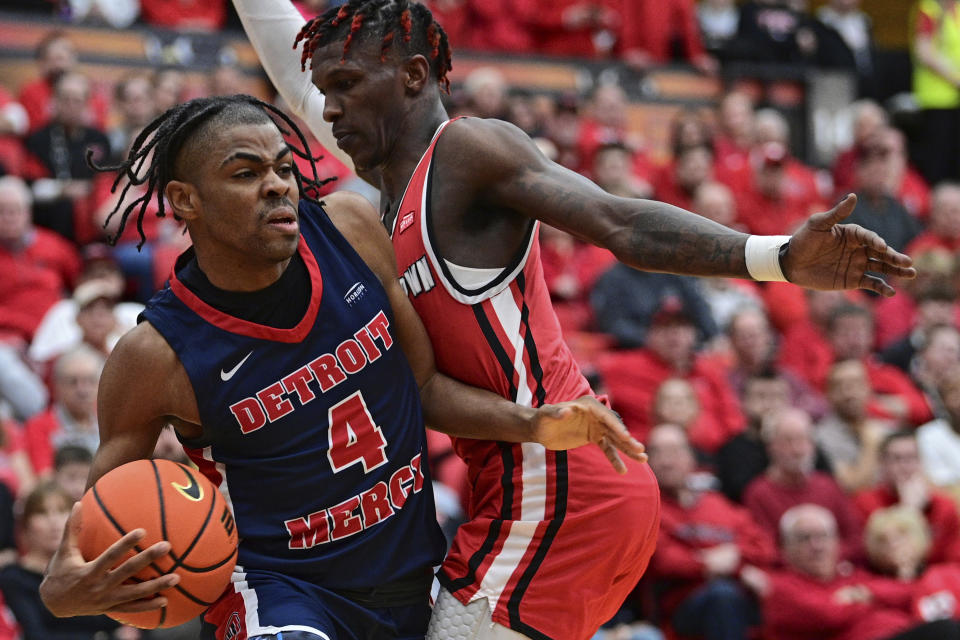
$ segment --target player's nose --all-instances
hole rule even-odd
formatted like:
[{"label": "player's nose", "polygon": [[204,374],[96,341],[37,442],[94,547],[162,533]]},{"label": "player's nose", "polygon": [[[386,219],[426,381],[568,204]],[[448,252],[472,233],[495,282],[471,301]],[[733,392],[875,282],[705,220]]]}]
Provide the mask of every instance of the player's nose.
[{"label": "player's nose", "polygon": [[323,118],[326,122],[334,123],[339,118],[343,115],[342,108],[336,100],[329,95],[328,94],[325,98],[323,110],[322,114]]}]

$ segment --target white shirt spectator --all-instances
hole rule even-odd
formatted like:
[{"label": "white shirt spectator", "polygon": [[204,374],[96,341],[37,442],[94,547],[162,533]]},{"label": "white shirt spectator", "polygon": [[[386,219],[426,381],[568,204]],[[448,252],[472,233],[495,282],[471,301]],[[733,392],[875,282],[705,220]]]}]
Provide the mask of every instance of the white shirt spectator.
[{"label": "white shirt spectator", "polygon": [[917,439],[924,470],[927,476],[935,485],[942,486],[960,485],[960,436],[946,420],[938,419],[920,426],[917,431]]},{"label": "white shirt spectator", "polygon": [[140,0],[69,0],[69,4],[73,22],[104,22],[114,28],[121,29],[129,27],[136,19],[140,12]]}]

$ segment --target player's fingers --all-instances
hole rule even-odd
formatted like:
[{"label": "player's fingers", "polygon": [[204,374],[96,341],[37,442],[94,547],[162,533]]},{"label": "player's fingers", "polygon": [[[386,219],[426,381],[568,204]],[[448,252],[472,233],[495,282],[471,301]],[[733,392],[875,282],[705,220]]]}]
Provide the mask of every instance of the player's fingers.
[{"label": "player's fingers", "polygon": [[604,415],[604,425],[605,429],[604,436],[610,444],[620,451],[632,458],[643,463],[646,459],[645,446],[633,437],[622,422],[609,412],[611,415]]},{"label": "player's fingers", "polygon": [[897,252],[891,249],[880,235],[859,225],[852,224],[845,226],[845,230],[852,232],[856,244],[863,246],[870,252],[882,257],[883,260],[892,259],[894,255],[898,255]]},{"label": "player's fingers", "polygon": [[882,274],[886,276],[891,276],[901,278],[910,279],[916,277],[916,270],[911,267],[902,267],[893,265],[879,260],[869,259],[866,266],[866,270]]},{"label": "player's fingers", "polygon": [[871,247],[866,247],[868,258],[878,260],[892,265],[906,268],[912,266],[913,262],[912,258],[905,254],[898,252],[888,245],[885,252],[876,251]]},{"label": "player's fingers", "polygon": [[628,471],[623,461],[619,456],[616,449],[606,438],[602,438],[598,446],[601,448],[608,460],[618,474],[624,474]]},{"label": "player's fingers", "polygon": [[[129,532],[112,544],[112,545],[93,561],[97,571],[108,572],[116,568],[124,559],[127,554],[136,548],[146,533],[144,529],[138,528]],[[156,557],[163,554],[157,554]]]},{"label": "player's fingers", "polygon": [[164,597],[156,597],[154,598],[139,599],[131,602],[126,602],[113,606],[106,611],[112,613],[140,613],[159,609],[168,605],[168,599]]},{"label": "player's fingers", "polygon": [[865,273],[861,278],[857,288],[859,288],[873,291],[885,297],[892,297],[895,293],[894,288],[880,278]]},{"label": "player's fingers", "polygon": [[[170,544],[164,540],[153,545],[147,549],[126,560],[122,564],[111,571],[110,574],[117,583],[122,583],[136,575],[145,568],[149,566],[168,552],[170,548]],[[178,577],[176,581],[180,581]]]},{"label": "player's fingers", "polygon": [[809,223],[810,227],[816,230],[826,230],[842,221],[850,215],[854,209],[858,198],[853,194],[849,194],[829,211],[820,213],[813,214],[810,218]]}]

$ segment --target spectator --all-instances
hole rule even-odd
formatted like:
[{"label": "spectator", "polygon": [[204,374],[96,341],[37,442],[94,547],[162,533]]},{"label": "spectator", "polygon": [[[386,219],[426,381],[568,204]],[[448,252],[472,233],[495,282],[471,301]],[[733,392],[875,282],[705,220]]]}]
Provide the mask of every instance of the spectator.
[{"label": "spectator", "polygon": [[874,95],[876,91],[875,64],[872,37],[872,23],[870,17],[860,9],[861,0],[829,0],[828,4],[821,6],[817,13],[819,21],[837,32],[853,56],[860,85],[859,95]]},{"label": "spectator", "polygon": [[876,510],[869,517],[865,530],[865,545],[870,566],[878,574],[893,577],[904,582],[911,582],[919,578],[926,561],[931,545],[931,535],[923,516],[914,508],[902,506],[894,506]]},{"label": "spectator", "polygon": [[[17,555],[15,538],[14,497],[13,493],[5,483],[0,482],[0,570],[16,561]],[[3,622],[0,620],[0,638],[2,638]],[[0,608],[4,607],[0,603]]]},{"label": "spectator", "polygon": [[96,412],[97,390],[104,357],[87,346],[79,346],[60,356],[55,363],[53,371],[54,401],[50,408],[27,423],[25,427],[26,449],[34,470],[40,475],[48,475],[54,470],[54,452],[67,445],[81,446],[93,454],[99,445],[99,430]]},{"label": "spectator", "polygon": [[913,375],[921,388],[927,387],[929,382],[923,378],[928,374],[921,372],[914,372],[912,363],[915,356],[927,344],[928,334],[935,326],[955,324],[960,314],[956,299],[956,290],[952,283],[934,283],[920,291],[917,296],[913,327],[909,333],[898,340],[886,346],[880,356],[883,361]]},{"label": "spectator", "polygon": [[836,520],[828,510],[816,505],[805,504],[796,506],[785,513],[780,523],[782,556],[786,565],[785,570],[773,573],[764,583],[763,614],[765,634],[783,640],[956,640],[958,632],[953,622],[941,622],[918,626],[911,618],[910,612],[912,589],[910,585],[886,578],[879,578],[840,562],[840,544]]},{"label": "spectator", "polygon": [[50,123],[31,134],[25,142],[29,155],[26,176],[35,180],[33,190],[36,203],[33,220],[39,225],[56,231],[66,238],[82,243],[91,240],[96,233],[92,225],[92,214],[100,195],[94,189],[94,172],[87,163],[87,150],[92,150],[94,160],[103,163],[109,156],[109,142],[103,131],[85,125],[85,106],[89,92],[89,80],[78,72],[66,72],[59,77],[54,86],[54,114]]},{"label": "spectator", "polygon": [[[35,363],[47,363],[60,354],[72,347],[83,342],[83,333],[77,322],[78,309],[76,300],[72,296],[56,303],[44,316],[36,331],[28,352],[29,358]],[[109,247],[102,244],[91,244],[83,249],[84,266],[77,283],[81,285],[91,281],[105,282],[110,286],[100,286],[111,297],[117,297],[124,288],[124,279]],[[120,302],[113,307],[116,320],[116,333],[121,334],[137,325],[137,316],[143,311],[143,304],[132,302]]]},{"label": "spectator", "polygon": [[652,188],[650,184],[636,177],[634,173],[634,155],[627,147],[620,143],[612,143],[600,147],[596,150],[590,175],[594,182],[607,192],[617,196],[628,198],[648,198],[652,193]]},{"label": "spectator", "polygon": [[713,221],[728,227],[743,231],[743,227],[736,223],[737,215],[736,202],[732,192],[727,186],[719,182],[704,182],[696,190],[694,194],[692,211]]},{"label": "spectator", "polygon": [[762,62],[787,63],[804,63],[813,61],[816,57],[818,45],[811,18],[796,10],[779,0],[749,0],[741,5],[737,36],[734,40],[730,51],[732,59]]},{"label": "spectator", "polygon": [[217,31],[223,28],[226,18],[226,0],[150,0],[143,3],[141,8],[143,20],[151,25],[181,31],[186,30],[191,31],[210,32]]},{"label": "spectator", "polygon": [[925,231],[921,233],[906,247],[910,255],[916,255],[930,249],[942,248],[953,253],[960,252],[960,183],[952,182],[943,182],[935,187],[932,194],[929,225]]},{"label": "spectator", "polygon": [[926,338],[918,354],[911,362],[911,373],[919,388],[923,390],[933,411],[934,416],[938,418],[946,418],[948,414],[938,391],[950,375],[955,375],[960,368],[960,330],[953,324],[932,326],[926,334]]},{"label": "spectator", "polygon": [[[830,319],[835,309],[850,302],[844,292],[831,292],[806,290],[801,300],[805,304],[796,309],[789,309],[794,317],[789,325],[782,327],[783,337],[778,355],[778,362],[785,368],[798,375],[815,389],[823,389],[828,371],[834,360],[834,353],[827,338]],[[766,307],[773,312],[779,310],[768,298]]]},{"label": "spectator", "polygon": [[250,93],[241,70],[235,65],[231,64],[221,63],[209,72],[208,79],[208,95],[215,96],[226,96],[241,93]]},{"label": "spectator", "polygon": [[27,493],[33,488],[36,479],[28,457],[24,449],[24,440],[22,430],[18,424],[0,415],[0,483],[4,484],[16,498]]},{"label": "spectator", "polygon": [[646,348],[606,354],[598,358],[597,366],[607,385],[615,407],[636,437],[643,440],[651,425],[653,394],[662,382],[672,377],[684,379],[691,383],[696,390],[701,412],[700,420],[689,436],[693,445],[711,455],[728,439],[743,429],[743,417],[739,409],[736,397],[723,375],[721,369],[707,357],[696,353],[697,333],[689,306],[675,298],[666,298],[652,319],[646,338]]},{"label": "spectator", "polygon": [[959,561],[960,557],[960,517],[955,503],[949,495],[931,488],[922,468],[917,440],[914,432],[900,431],[888,435],[881,444],[879,452],[880,468],[880,482],[873,487],[862,491],[854,495],[853,502],[865,522],[877,510],[897,506],[913,510],[922,515],[930,532],[932,543],[926,559],[930,564]]},{"label": "spectator", "polygon": [[657,387],[654,397],[652,408],[652,424],[670,424],[682,428],[686,437],[697,428],[697,422],[701,415],[701,410],[695,389],[688,381],[681,378],[668,378]]},{"label": "spectator", "polygon": [[851,117],[852,144],[836,156],[832,170],[834,187],[837,194],[847,194],[856,188],[856,176],[857,158],[859,151],[867,140],[872,138],[882,129],[888,127],[888,117],[886,111],[878,104],[872,100],[862,99],[852,104],[849,109]]},{"label": "spectator", "polygon": [[544,276],[558,319],[565,334],[586,330],[593,325],[593,316],[590,306],[589,297],[596,279],[616,261],[613,255],[608,251],[582,241],[563,231],[547,225],[541,225],[539,238]]},{"label": "spectator", "polygon": [[852,505],[830,474],[814,470],[815,448],[812,436],[812,425],[809,415],[799,409],[789,408],[765,417],[761,434],[767,448],[770,464],[765,474],[754,479],[746,488],[743,495],[744,503],[757,522],[772,536],[776,536],[779,519],[792,507],[807,503],[817,504],[830,511],[839,524],[839,531],[843,544],[845,557],[858,558],[862,551],[861,528]]},{"label": "spectator", "polygon": [[505,119],[507,114],[507,95],[508,87],[506,79],[500,71],[493,67],[480,67],[470,72],[464,80],[464,89],[467,101],[467,109],[476,117]]},{"label": "spectator", "polygon": [[[36,58],[39,74],[39,78],[22,85],[18,100],[27,112],[29,119],[29,132],[33,132],[46,125],[54,114],[53,100],[54,86],[61,75],[76,70],[78,61],[77,54],[74,46],[64,31],[55,30],[48,33],[39,43],[36,50]],[[105,128],[108,118],[108,102],[100,93],[88,93],[83,114],[84,118],[83,125]]]},{"label": "spectator", "polygon": [[666,424],[653,428],[648,439],[649,462],[661,488],[661,508],[660,533],[656,551],[651,559],[650,577],[663,585],[660,595],[663,615],[678,634],[721,640],[747,637],[747,629],[758,620],[757,606],[747,589],[739,582],[738,575],[745,564],[767,566],[775,562],[776,554],[772,539],[755,524],[746,510],[731,503],[718,492],[697,490],[692,481],[695,465],[693,452],[682,429],[674,425]]},{"label": "spectator", "polygon": [[881,132],[865,142],[863,148],[859,151],[857,161],[857,187],[858,203],[856,209],[845,222],[858,224],[878,233],[886,240],[888,245],[900,251],[904,249],[917,234],[918,228],[916,220],[896,198],[888,192],[891,169],[890,157],[894,150],[887,140],[888,136]]},{"label": "spectator", "polygon": [[119,326],[115,309],[119,294],[110,282],[98,280],[91,280],[77,287],[73,297],[77,307],[76,321],[81,331],[82,343],[93,348],[106,357],[124,332],[124,328]]},{"label": "spectator", "polygon": [[837,361],[831,368],[827,381],[826,396],[830,405],[830,413],[817,423],[815,430],[815,441],[828,457],[835,476],[841,487],[848,492],[858,491],[877,482],[879,462],[879,449],[883,439],[893,431],[895,426],[892,422],[868,417],[867,408],[872,392],[866,369],[860,360]]},{"label": "spectator", "polygon": [[25,154],[20,138],[28,131],[29,118],[25,109],[4,88],[0,86],[0,175],[7,174],[18,175],[22,174]]},{"label": "spectator", "polygon": [[[718,109],[719,132],[715,140],[717,174],[722,177],[729,176],[738,176],[749,181],[750,165],[750,153],[754,143],[755,127],[753,99],[747,94],[739,91],[728,92],[721,100]],[[736,189],[737,185],[724,180],[731,188]]]},{"label": "spectator", "polygon": [[25,639],[64,640],[92,640],[105,631],[118,640],[121,636],[113,633],[119,628],[118,623],[105,616],[90,616],[66,618],[57,618],[47,610],[40,599],[39,588],[46,567],[59,547],[61,538],[73,501],[64,491],[54,484],[46,483],[39,486],[25,498],[21,523],[23,554],[18,563],[0,571],[0,590],[19,624]]},{"label": "spectator", "polygon": [[[696,279],[676,275],[641,272],[621,264],[615,264],[595,281],[590,297],[598,329],[613,336],[620,348],[638,348],[646,343],[648,330],[659,310],[668,304],[673,306],[663,319],[680,311],[689,318],[695,328],[694,340],[701,343],[712,339],[718,332],[706,303],[698,289]],[[632,291],[642,295],[623,296],[625,291]]]},{"label": "spectator", "polygon": [[514,5],[514,10],[526,29],[532,35],[532,49],[540,54],[587,58],[606,58],[613,52],[622,18],[618,9],[620,3],[613,0],[561,0],[547,4],[534,0],[520,0]]},{"label": "spectator", "polygon": [[788,174],[790,159],[787,148],[779,142],[770,142],[760,145],[756,150],[756,163],[753,173],[752,188],[741,190],[738,205],[738,220],[750,233],[767,235],[790,234],[816,209],[820,208],[815,192],[810,193],[810,185],[803,186],[800,182],[794,181]]},{"label": "spectator", "polygon": [[960,156],[960,38],[955,34],[960,33],[960,17],[957,13],[954,0],[919,0],[914,3],[912,24],[914,32],[912,41],[913,77],[913,97],[922,111],[920,132],[915,157],[918,168],[929,184],[936,184],[944,180],[955,180],[959,177],[956,159]]},{"label": "spectator", "polygon": [[883,130],[885,139],[892,149],[889,161],[890,165],[888,176],[888,191],[895,196],[911,215],[920,220],[926,220],[930,214],[931,200],[930,189],[924,179],[909,163],[906,138],[902,131],[891,127]]},{"label": "spectator", "polygon": [[946,413],[946,417],[936,419],[919,427],[917,431],[917,437],[925,474],[936,486],[954,488],[960,485],[960,371],[955,371],[945,377],[938,390]]},{"label": "spectator", "polygon": [[81,22],[85,23],[104,24],[115,29],[125,29],[131,26],[138,16],[140,11],[140,0],[68,0],[70,16],[71,21],[76,23]]},{"label": "spectator", "polygon": [[744,391],[745,381],[752,376],[774,373],[788,384],[788,404],[805,410],[815,417],[820,417],[827,411],[824,399],[803,380],[791,372],[777,365],[775,358],[777,350],[777,338],[762,308],[758,306],[743,306],[733,317],[727,329],[727,333],[733,357],[728,373],[728,378],[736,392],[741,395]]},{"label": "spectator", "polygon": [[[765,472],[770,462],[766,447],[761,439],[761,427],[766,417],[790,407],[790,385],[783,375],[772,370],[766,370],[748,376],[744,382],[739,396],[746,421],[746,429],[730,439],[718,450],[715,461],[715,467],[722,491],[727,497],[736,502],[742,502],[743,491],[751,481]],[[815,456],[815,468],[820,471],[831,472],[830,466],[822,452],[817,448]]]},{"label": "spectator", "polygon": [[80,265],[78,253],[66,240],[49,230],[33,227],[31,220],[32,196],[24,181],[12,176],[0,177],[0,273],[5,274],[0,280],[0,342],[15,343],[28,343],[46,311],[69,289],[78,274]]},{"label": "spectator", "polygon": [[141,73],[132,73],[120,80],[115,87],[115,104],[118,108],[120,119],[118,123],[107,132],[110,145],[111,162],[118,162],[124,157],[136,135],[157,115],[154,109],[154,93],[152,80],[148,75]]},{"label": "spectator", "polygon": [[[176,433],[172,425],[166,425],[161,431],[153,453],[152,458],[157,459],[164,459],[188,465],[191,464],[182,444],[178,440]],[[464,465],[464,473],[466,468]]]},{"label": "spectator", "polygon": [[828,339],[834,355],[834,362],[851,359],[861,361],[866,368],[873,394],[870,406],[871,414],[917,425],[929,420],[932,415],[929,405],[923,395],[903,372],[895,367],[883,363],[871,352],[875,339],[873,316],[869,309],[856,305],[845,305],[835,309],[831,315],[828,327]]},{"label": "spectator", "polygon": [[[721,330],[727,330],[739,311],[762,308],[763,303],[754,281],[727,278],[699,277],[700,290],[710,309],[712,317]],[[720,199],[729,197],[729,189],[718,183],[708,183],[700,187],[697,192],[698,196],[695,200],[694,211],[700,213],[702,206],[706,206],[708,211],[712,205],[722,206]],[[715,197],[719,200],[712,204],[706,199]],[[697,204],[696,199],[707,200],[702,204]],[[716,187],[717,194],[711,194],[712,187]]]},{"label": "spectator", "polygon": [[186,78],[181,70],[171,67],[167,67],[159,70],[154,74],[153,81],[154,105],[156,113],[162,113],[183,101],[186,93]]},{"label": "spectator", "polygon": [[694,0],[675,0],[665,3],[655,0],[632,0],[622,4],[622,23],[618,47],[624,60],[636,69],[645,70],[652,65],[670,63],[676,56],[709,74],[718,70],[717,61],[706,53],[698,25]]},{"label": "spectator", "polygon": [[564,94],[556,99],[553,109],[546,123],[545,129],[546,137],[557,147],[556,161],[563,166],[573,171],[578,171],[582,166],[579,145],[581,126],[580,111],[581,107],[579,97],[574,94]]},{"label": "spectator", "polygon": [[726,48],[736,34],[739,21],[739,10],[734,0],[702,0],[697,7],[697,15],[706,50],[717,57],[723,59],[726,54]]},{"label": "spectator", "polygon": [[20,421],[27,420],[44,409],[48,401],[48,393],[43,381],[26,363],[22,355],[22,349],[10,343],[0,340],[0,413],[9,410],[13,417]]},{"label": "spectator", "polygon": [[[785,195],[792,200],[798,202],[811,213],[829,208],[824,201],[831,191],[825,186],[830,181],[824,172],[820,172],[800,161],[793,152],[793,143],[789,121],[779,110],[771,108],[757,110],[755,117],[755,145],[761,147],[769,143],[778,143],[786,149],[786,156],[783,164],[784,168]],[[753,149],[752,157],[757,158],[757,150]]]},{"label": "spectator", "polygon": [[[53,467],[53,481],[70,496],[73,501],[79,501],[85,493],[87,481],[93,462],[93,454],[86,446],[67,444],[58,448],[54,456]],[[186,455],[179,461],[186,463]],[[183,449],[179,447],[182,454]]]},{"label": "spectator", "polygon": [[693,198],[698,188],[704,184],[713,181],[713,153],[710,147],[706,145],[701,145],[681,149],[676,155],[671,172],[664,171],[660,173],[659,178],[654,186],[654,194],[656,199],[689,210],[693,208]]},{"label": "spectator", "polygon": [[588,176],[593,165],[596,152],[602,147],[613,144],[619,144],[632,151],[631,172],[643,180],[650,180],[652,172],[645,157],[641,152],[642,141],[630,132],[627,114],[628,100],[626,94],[621,86],[615,83],[605,83],[598,86],[592,94],[579,129],[578,147],[580,164],[579,172]]}]

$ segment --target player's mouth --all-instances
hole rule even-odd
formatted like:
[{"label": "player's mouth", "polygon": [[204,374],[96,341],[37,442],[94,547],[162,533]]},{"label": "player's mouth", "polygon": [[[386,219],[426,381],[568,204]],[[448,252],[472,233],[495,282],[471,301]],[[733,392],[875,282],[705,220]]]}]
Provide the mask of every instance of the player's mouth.
[{"label": "player's mouth", "polygon": [[340,149],[346,150],[346,146],[348,145],[350,140],[355,137],[355,134],[347,131],[335,131],[334,135],[336,139],[337,145]]},{"label": "player's mouth", "polygon": [[298,229],[298,218],[295,210],[287,206],[283,206],[272,211],[267,215],[265,220],[268,225],[280,231],[297,233]]}]

